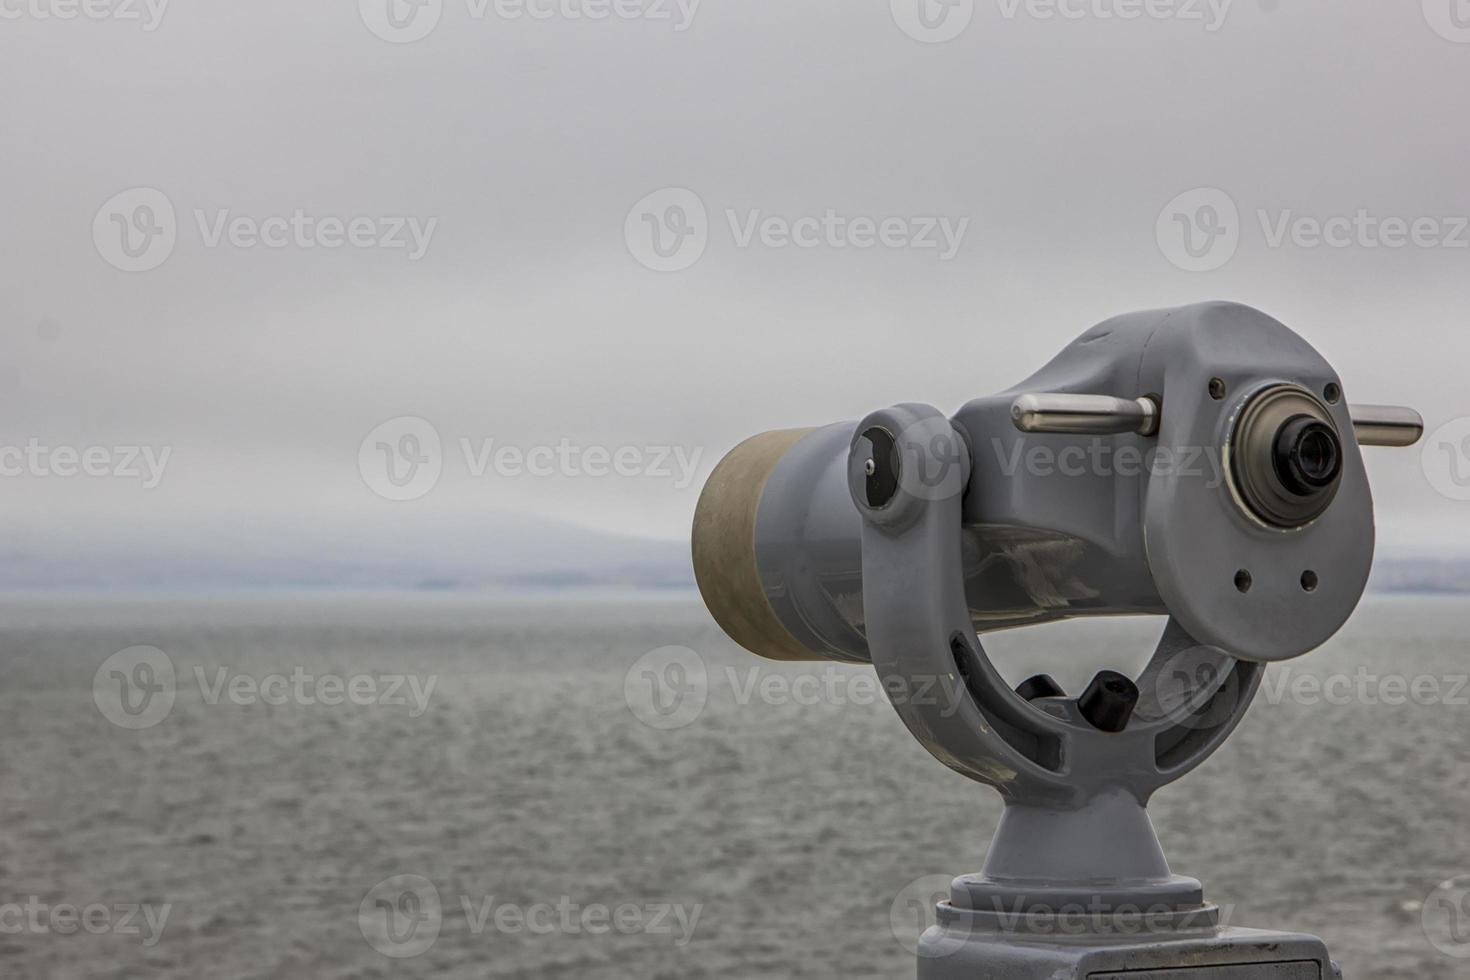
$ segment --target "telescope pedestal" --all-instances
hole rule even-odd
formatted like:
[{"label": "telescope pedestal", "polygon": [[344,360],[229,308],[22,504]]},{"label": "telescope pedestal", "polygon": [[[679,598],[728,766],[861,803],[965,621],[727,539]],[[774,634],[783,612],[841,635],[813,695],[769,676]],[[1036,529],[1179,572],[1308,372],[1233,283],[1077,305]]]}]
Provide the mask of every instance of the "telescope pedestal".
[{"label": "telescope pedestal", "polygon": [[1220,927],[1115,935],[1103,933],[1069,935],[1056,923],[1049,925],[1044,917],[1013,916],[1006,922],[982,927],[947,904],[940,906],[940,924],[926,932],[919,949],[918,980],[1342,980],[1322,941],[1309,936]]},{"label": "telescope pedestal", "polygon": [[[906,404],[868,416],[856,429],[848,462],[849,493],[862,518],[863,626],[873,664],[890,700],[911,732],[940,762],[999,791],[1008,804],[982,874],[958,878],[919,945],[918,980],[1341,980],[1322,942],[1309,936],[1231,929],[1194,880],[1172,875],[1145,808],[1153,793],[1193,770],[1221,746],[1241,720],[1261,683],[1262,665],[1199,640],[1173,616],[1138,681],[1104,670],[1081,696],[1069,697],[1052,683],[1024,695],[1010,686],[992,664],[975,629],[965,589],[962,504],[972,467],[969,444],[936,409]],[[1177,485],[1152,492],[1153,506],[1182,489]]]},{"label": "telescope pedestal", "polygon": [[982,874],[959,877],[952,884],[950,901],[938,905],[936,923],[920,938],[918,980],[1342,980],[1323,943],[1314,937],[1233,928],[1217,906],[1207,903],[1198,880],[1172,875],[1144,806],[1126,792],[1111,792],[1074,809],[1010,805],[1001,819]]}]

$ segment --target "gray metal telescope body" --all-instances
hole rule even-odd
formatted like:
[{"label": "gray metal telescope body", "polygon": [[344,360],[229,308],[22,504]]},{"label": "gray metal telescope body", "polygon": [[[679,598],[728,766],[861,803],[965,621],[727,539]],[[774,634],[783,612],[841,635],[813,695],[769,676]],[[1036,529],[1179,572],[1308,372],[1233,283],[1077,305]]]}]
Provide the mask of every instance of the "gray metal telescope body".
[{"label": "gray metal telescope body", "polygon": [[[951,420],[969,448],[973,469],[963,500],[964,581],[971,617],[979,633],[1085,615],[1172,614],[1193,636],[1247,659],[1276,661],[1304,654],[1334,634],[1358,603],[1370,572],[1374,540],[1371,497],[1345,399],[1328,406],[1348,447],[1341,490],[1328,513],[1307,528],[1285,532],[1264,526],[1235,504],[1226,472],[1232,426],[1249,397],[1274,384],[1293,384],[1319,395],[1342,382],[1318,353],[1285,326],[1248,306],[1215,303],[1115,317],[1085,333],[1042,370],[1013,389],[969,403]],[[850,663],[870,661],[863,616],[861,516],[848,502],[847,457],[856,424],[840,423],[817,430],[797,443],[770,475],[756,519],[756,559],[771,607],[786,629],[804,645]],[[1126,433],[1106,435],[1030,434],[1017,430],[1011,411],[1018,396],[1037,391],[1110,395],[1128,399],[1156,395],[1162,406],[1161,430],[1155,438]],[[1253,576],[1250,592],[1242,596],[1233,583],[1241,569]],[[1319,575],[1315,592],[1304,594],[1300,579],[1308,569]],[[1215,379],[1225,384],[1222,400],[1209,394]]]},{"label": "gray metal telescope body", "polygon": [[[1008,804],[982,873],[959,877],[919,947],[922,980],[1326,980],[1339,976],[1320,941],[1310,937],[1227,928],[1197,881],[1172,875],[1145,810],[1152,793],[1197,767],[1231,735],[1257,691],[1265,664],[1306,654],[1332,636],[1355,610],[1368,578],[1374,547],[1372,502],[1352,418],[1335,372],[1308,344],[1280,323],[1247,306],[1213,303],[1118,317],[1088,331],[1033,377],[1010,391],[972,401],[951,419],[925,405],[904,405],[802,435],[769,472],[754,513],[754,564],[770,611],[800,647],[831,659],[873,664],[906,727],[939,761],[999,791]],[[987,631],[1081,615],[1168,615],[1162,639],[1117,726],[1100,725],[1083,702],[1127,689],[1022,696],[999,676],[978,638]],[[1289,528],[1262,518],[1242,493],[1242,414],[1280,395],[1310,408],[1341,440],[1337,484],[1325,510]],[[1076,399],[1024,400],[1035,392],[1090,396],[1114,421],[1072,417],[1073,432],[1022,432],[1022,425],[1045,425],[1046,406],[1076,408]],[[1071,910],[1091,910],[1080,933],[1061,928]],[[1391,413],[1371,432],[1392,431]]]}]

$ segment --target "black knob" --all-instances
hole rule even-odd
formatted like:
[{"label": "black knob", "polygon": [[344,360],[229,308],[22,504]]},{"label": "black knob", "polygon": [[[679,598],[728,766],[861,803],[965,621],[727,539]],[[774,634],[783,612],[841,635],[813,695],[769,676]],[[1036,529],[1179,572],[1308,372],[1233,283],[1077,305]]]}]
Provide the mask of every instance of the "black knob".
[{"label": "black knob", "polygon": [[887,506],[897,493],[900,483],[900,472],[901,462],[896,441],[893,435],[885,429],[876,426],[863,433],[871,454],[865,463],[865,493],[868,505],[875,509]]},{"label": "black knob", "polygon": [[1141,695],[1137,687],[1131,679],[1115,671],[1101,671],[1093,680],[1078,702],[1081,713],[1086,720],[1100,731],[1113,734],[1120,733],[1125,730]]},{"label": "black knob", "polygon": [[1016,688],[1016,693],[1028,702],[1043,698],[1056,698],[1065,697],[1066,691],[1048,674],[1039,674],[1028,679]]}]

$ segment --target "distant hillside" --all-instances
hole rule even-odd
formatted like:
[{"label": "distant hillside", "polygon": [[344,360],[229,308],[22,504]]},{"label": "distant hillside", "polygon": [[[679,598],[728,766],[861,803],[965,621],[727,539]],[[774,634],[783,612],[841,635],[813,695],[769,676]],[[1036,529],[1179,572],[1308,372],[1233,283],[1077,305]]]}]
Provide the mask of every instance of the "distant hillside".
[{"label": "distant hillside", "polygon": [[1381,560],[1376,564],[1370,584],[1370,591],[1386,593],[1470,594],[1470,559],[1408,559],[1396,558]]},{"label": "distant hillside", "polygon": [[693,575],[688,543],[617,535],[529,517],[497,514],[468,525],[384,525],[354,532],[317,528],[309,532],[248,528],[198,530],[171,542],[83,535],[64,540],[43,540],[18,532],[0,533],[0,591],[228,591],[238,589],[365,589],[453,591],[595,587],[662,589],[693,587]]},{"label": "distant hillside", "polygon": [[[649,539],[590,530],[567,523],[511,514],[488,514],[469,522],[381,521],[366,529],[353,525],[275,530],[261,527],[197,528],[166,542],[149,537],[128,538],[125,533],[79,534],[64,538],[43,538],[20,530],[0,531],[0,591],[223,591],[257,589],[327,589],[453,591],[586,588],[685,589],[694,585],[688,542]],[[1470,594],[1470,558],[1430,558],[1380,555],[1369,589],[1381,593]]]}]

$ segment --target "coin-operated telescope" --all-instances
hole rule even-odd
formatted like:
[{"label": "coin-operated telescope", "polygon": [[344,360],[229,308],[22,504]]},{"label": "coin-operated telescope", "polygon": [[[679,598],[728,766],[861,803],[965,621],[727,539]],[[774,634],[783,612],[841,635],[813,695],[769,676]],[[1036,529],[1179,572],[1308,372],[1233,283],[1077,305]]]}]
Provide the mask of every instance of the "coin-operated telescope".
[{"label": "coin-operated telescope", "polygon": [[[940,762],[999,791],[1007,805],[982,872],[957,878],[918,949],[920,980],[1330,980],[1339,974],[1317,938],[1226,927],[1198,881],[1172,875],[1145,809],[1153,793],[1197,767],[1227,739],[1255,696],[1266,664],[1305,655],[1337,633],[1363,596],[1375,548],[1372,503],[1360,446],[1410,446],[1422,436],[1422,419],[1413,410],[1348,404],[1340,378],[1313,348],[1277,320],[1238,304],[1213,303],[1123,316],[1088,330],[1038,373],[1011,390],[972,401],[951,418],[917,403],[881,410],[858,422],[761,434],[733,449],[708,480],[695,517],[693,548],[698,587],[717,622],[740,645],[766,658],[871,663],[907,728]],[[979,635],[1004,628],[1103,614],[1169,617],[1153,660],[1138,679],[1103,670],[1083,692],[1068,692],[1041,675],[1012,690],[988,659]]]}]

